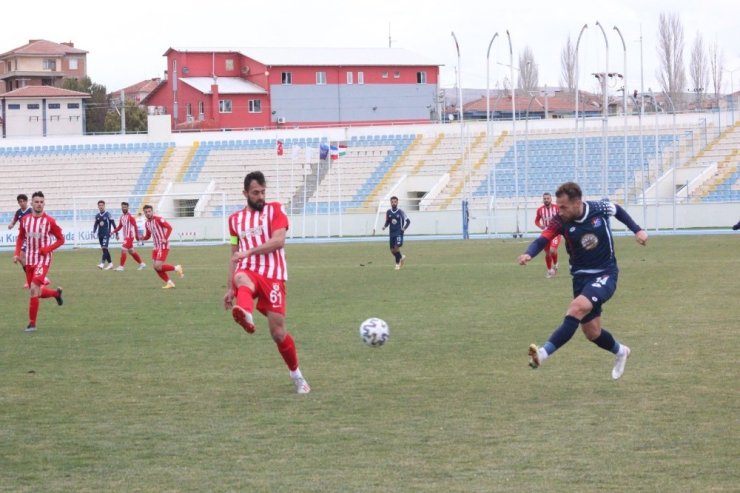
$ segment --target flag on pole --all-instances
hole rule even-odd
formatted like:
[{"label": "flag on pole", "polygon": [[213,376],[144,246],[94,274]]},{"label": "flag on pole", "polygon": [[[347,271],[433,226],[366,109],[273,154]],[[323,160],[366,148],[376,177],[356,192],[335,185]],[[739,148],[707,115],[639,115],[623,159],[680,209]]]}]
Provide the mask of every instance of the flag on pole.
[{"label": "flag on pole", "polygon": [[321,160],[325,160],[328,158],[330,147],[329,149],[329,145],[322,143],[321,145],[320,143],[320,148],[319,159]]},{"label": "flag on pole", "polygon": [[339,154],[338,152],[339,157],[345,156],[347,152],[347,145],[345,144],[340,144],[339,143],[338,148]]},{"label": "flag on pole", "polygon": [[339,150],[337,146],[333,145],[331,145],[330,148],[330,152],[331,160],[338,160],[339,156]]},{"label": "flag on pole", "polygon": [[276,145],[276,151],[278,156],[282,156],[284,152],[283,147],[283,141],[281,140],[277,140]]}]

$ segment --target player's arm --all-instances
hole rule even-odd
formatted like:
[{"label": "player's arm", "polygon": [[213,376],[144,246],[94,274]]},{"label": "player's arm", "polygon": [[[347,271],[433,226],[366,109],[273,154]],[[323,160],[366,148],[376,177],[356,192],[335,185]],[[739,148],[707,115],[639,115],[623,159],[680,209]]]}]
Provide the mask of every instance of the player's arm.
[{"label": "player's arm", "polygon": [[552,219],[546,229],[542,231],[539,237],[534,240],[528,247],[524,254],[520,255],[517,262],[521,265],[525,265],[545,248],[549,241],[550,241],[559,235],[560,222],[557,217]]},{"label": "player's arm", "polygon": [[404,222],[403,221],[404,226],[402,228],[402,232],[405,232],[406,228],[407,230],[410,224],[410,220],[406,214],[404,213],[403,212]]},{"label": "player's arm", "polygon": [[391,220],[389,212],[387,212],[385,222],[382,228],[382,230],[385,230],[389,225]]},{"label": "player's arm", "polygon": [[223,298],[225,310],[231,309],[233,304],[233,300],[236,294],[233,290],[233,276],[238,262],[235,258],[235,254],[237,253],[239,246],[239,239],[236,233],[230,228],[230,247],[231,253],[229,259],[228,279],[227,280],[227,291]]},{"label": "player's arm", "polygon": [[[138,225],[136,220],[134,216],[129,216],[128,220],[129,220],[130,224],[133,229],[134,233],[134,237],[136,241],[140,241],[141,237],[139,233]],[[119,230],[121,226],[122,228],[122,222],[123,221],[119,222]]]},{"label": "player's arm", "polygon": [[18,237],[17,237],[13,260],[17,264],[20,260],[21,249],[25,242],[26,236],[26,232],[24,226],[22,221],[20,224]]},{"label": "player's arm", "polygon": [[542,223],[542,216],[539,208],[536,213],[535,219],[534,222],[536,226],[543,230],[545,229],[543,224]]},{"label": "player's arm", "polygon": [[62,246],[65,242],[64,236],[61,228],[56,222],[52,222],[50,226],[50,233],[56,238],[55,242],[40,249],[40,253],[43,255],[48,255],[48,254]]},{"label": "player's arm", "polygon": [[93,234],[96,234],[98,229],[98,220],[97,216],[96,216],[93,229]]},{"label": "player's arm", "polygon": [[148,223],[146,223],[144,229],[144,236],[140,238],[143,241],[148,240],[151,236],[151,231],[149,227],[148,228]]},{"label": "player's arm", "polygon": [[17,214],[14,214],[10,223],[8,226],[8,229],[12,229],[18,221],[19,219]]},{"label": "player's arm", "polygon": [[280,228],[273,231],[270,239],[264,243],[246,251],[233,252],[232,257],[232,261],[237,261],[250,256],[266,254],[270,253],[283,247],[285,243],[287,228]]},{"label": "player's arm", "polygon": [[166,230],[165,239],[168,240],[172,233],[173,229],[173,228],[167,221],[161,220],[160,224],[161,224],[164,229]]},{"label": "player's arm", "polygon": [[630,229],[635,235],[636,240],[639,244],[644,245],[647,243],[648,236],[647,232],[640,227],[631,217],[626,210],[617,204],[614,204],[615,210],[614,217]]}]

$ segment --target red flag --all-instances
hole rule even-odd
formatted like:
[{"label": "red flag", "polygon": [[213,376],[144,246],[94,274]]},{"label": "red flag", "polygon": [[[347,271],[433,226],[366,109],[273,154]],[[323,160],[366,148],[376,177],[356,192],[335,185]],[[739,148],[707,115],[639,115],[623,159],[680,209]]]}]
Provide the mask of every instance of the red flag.
[{"label": "red flag", "polygon": [[283,150],[283,143],[281,140],[277,140],[277,145],[276,149],[277,153],[278,156],[282,156],[284,151]]}]

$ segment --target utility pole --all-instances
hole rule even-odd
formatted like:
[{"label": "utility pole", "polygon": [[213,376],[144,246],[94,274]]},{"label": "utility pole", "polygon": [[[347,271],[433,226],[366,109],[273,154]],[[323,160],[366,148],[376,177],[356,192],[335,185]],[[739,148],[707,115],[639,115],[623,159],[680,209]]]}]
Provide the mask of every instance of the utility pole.
[{"label": "utility pole", "polygon": [[123,90],[122,89],[120,93],[121,107],[121,134],[124,135],[126,134],[125,117],[125,94]]}]

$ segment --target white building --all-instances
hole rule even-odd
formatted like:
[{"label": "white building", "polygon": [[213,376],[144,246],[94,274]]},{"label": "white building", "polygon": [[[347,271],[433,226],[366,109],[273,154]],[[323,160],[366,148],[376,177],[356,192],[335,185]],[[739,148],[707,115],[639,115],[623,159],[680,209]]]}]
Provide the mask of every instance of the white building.
[{"label": "white building", "polygon": [[84,135],[85,127],[84,99],[90,98],[90,94],[49,86],[27,86],[0,94],[0,120],[2,124],[2,138],[72,135]]}]

